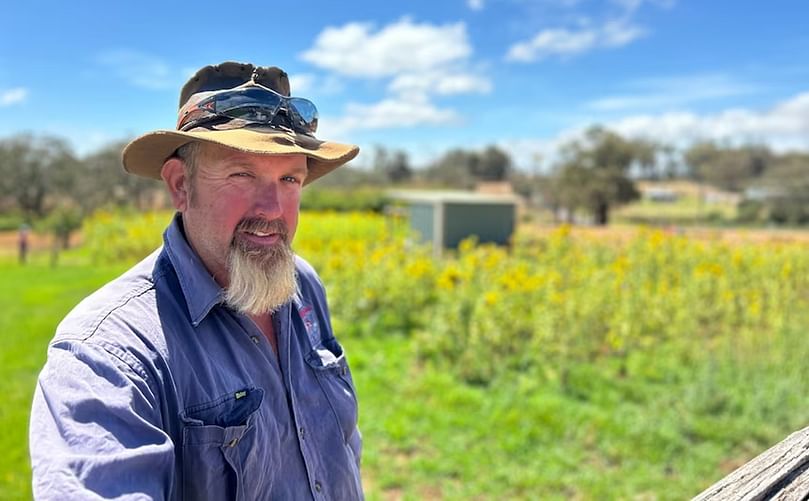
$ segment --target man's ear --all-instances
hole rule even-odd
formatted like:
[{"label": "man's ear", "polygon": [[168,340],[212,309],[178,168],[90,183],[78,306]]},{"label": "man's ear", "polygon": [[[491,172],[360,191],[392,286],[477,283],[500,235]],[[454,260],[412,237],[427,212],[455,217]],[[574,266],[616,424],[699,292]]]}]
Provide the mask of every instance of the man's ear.
[{"label": "man's ear", "polygon": [[189,196],[184,162],[178,158],[172,157],[164,162],[161,172],[161,176],[165,183],[171,196],[174,207],[181,212],[187,209],[189,201]]}]

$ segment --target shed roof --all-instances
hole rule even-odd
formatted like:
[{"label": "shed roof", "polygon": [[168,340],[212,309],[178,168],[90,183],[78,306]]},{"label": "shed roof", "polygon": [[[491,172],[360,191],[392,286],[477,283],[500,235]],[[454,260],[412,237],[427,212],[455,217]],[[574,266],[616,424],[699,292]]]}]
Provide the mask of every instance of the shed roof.
[{"label": "shed roof", "polygon": [[468,191],[453,191],[445,190],[441,191],[415,190],[400,190],[388,192],[389,196],[395,200],[436,204],[441,203],[462,203],[467,204],[471,203],[484,204],[517,204],[517,199],[514,195],[485,194]]}]

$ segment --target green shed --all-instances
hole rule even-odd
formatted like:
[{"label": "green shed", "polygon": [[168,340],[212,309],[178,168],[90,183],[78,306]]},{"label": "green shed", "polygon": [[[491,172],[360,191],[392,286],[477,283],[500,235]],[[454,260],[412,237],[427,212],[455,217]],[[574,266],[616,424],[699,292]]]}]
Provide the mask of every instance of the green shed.
[{"label": "green shed", "polygon": [[433,242],[436,255],[444,248],[456,248],[461,241],[471,236],[476,236],[479,242],[488,242],[504,245],[508,244],[515,228],[517,200],[514,196],[482,194],[473,192],[451,191],[397,191],[390,194],[392,199],[402,202],[406,205],[411,227],[419,234],[422,241]]}]

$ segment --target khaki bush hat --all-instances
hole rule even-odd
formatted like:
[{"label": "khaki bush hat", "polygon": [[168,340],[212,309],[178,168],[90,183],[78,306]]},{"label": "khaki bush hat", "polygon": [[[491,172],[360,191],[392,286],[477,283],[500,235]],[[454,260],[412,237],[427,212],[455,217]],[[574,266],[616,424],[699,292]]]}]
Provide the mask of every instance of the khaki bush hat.
[{"label": "khaki bush hat", "polygon": [[[308,174],[304,184],[310,183],[349,161],[359,153],[358,146],[319,140],[310,135],[266,126],[223,126],[219,124],[210,126],[198,126],[187,131],[175,130],[158,130],[144,134],[130,142],[123,150],[123,164],[126,171],[144,177],[160,179],[163,164],[181,146],[194,141],[215,144],[251,153],[274,155],[287,154],[303,154],[308,158]],[[180,94],[179,105],[180,110],[196,93],[228,89],[253,81],[284,96],[290,97],[290,88],[287,74],[278,67],[262,67],[234,62],[226,62],[221,64],[207,66],[199,70],[184,86]]]}]

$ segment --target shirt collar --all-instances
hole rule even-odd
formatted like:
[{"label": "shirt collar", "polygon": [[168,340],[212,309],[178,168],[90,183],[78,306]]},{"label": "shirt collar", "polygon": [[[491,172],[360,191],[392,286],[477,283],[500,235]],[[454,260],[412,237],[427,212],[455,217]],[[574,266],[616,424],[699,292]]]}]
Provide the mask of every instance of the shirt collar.
[{"label": "shirt collar", "polygon": [[214,306],[222,301],[223,291],[208,271],[196,253],[189,245],[183,232],[181,214],[177,213],[164,233],[164,247],[178,278],[185,300],[192,325],[196,327]]}]

